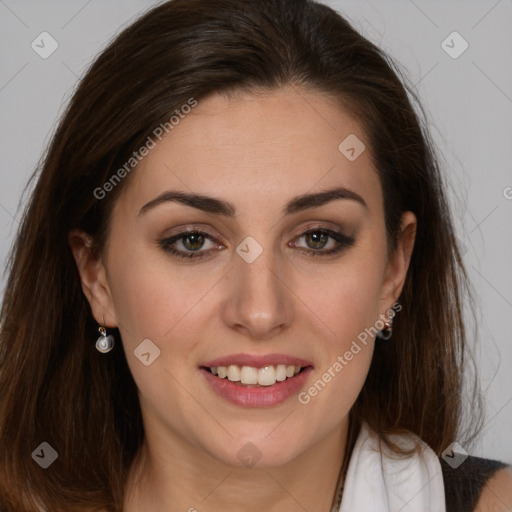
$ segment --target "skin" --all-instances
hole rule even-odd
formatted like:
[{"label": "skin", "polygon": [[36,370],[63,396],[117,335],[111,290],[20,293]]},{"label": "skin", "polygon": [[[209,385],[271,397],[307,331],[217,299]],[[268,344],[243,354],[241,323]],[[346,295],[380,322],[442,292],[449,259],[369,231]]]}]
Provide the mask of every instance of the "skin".
[{"label": "skin", "polygon": [[[107,245],[100,258],[92,256],[90,237],[77,230],[69,239],[94,317],[100,325],[119,326],[130,369],[137,383],[146,436],[127,489],[126,510],[210,511],[329,511],[345,450],[349,412],[365,381],[375,344],[373,339],[305,406],[295,396],[274,407],[249,409],[231,404],[213,392],[199,370],[200,364],[218,357],[242,352],[252,354],[285,353],[308,360],[314,367],[303,390],[307,390],[346,351],[361,332],[370,327],[397,301],[403,286],[414,242],[416,219],[410,211],[402,215],[402,235],[393,254],[387,252],[382,191],[376,170],[372,166],[369,147],[354,161],[349,161],[337,147],[352,132],[364,142],[366,137],[359,124],[329,98],[319,93],[290,87],[262,95],[241,94],[228,99],[218,94],[203,100],[152,150],[130,177],[115,206]],[[198,193],[228,201],[236,207],[237,215],[230,219],[171,201],[139,214],[141,207],[168,189]],[[188,226],[210,234],[216,241],[206,239],[201,250],[209,255],[199,260],[179,259],[164,251],[158,242]],[[340,199],[284,217],[280,209],[295,196],[322,191],[334,187],[345,187],[363,197],[366,207],[354,200]],[[301,251],[322,252],[338,245],[331,237],[321,246],[303,233],[312,227],[342,231],[356,241],[334,255],[312,257]],[[144,366],[132,353],[144,338],[152,341],[162,352],[152,365]],[[238,245],[250,235],[264,250],[256,260],[249,264],[235,252]],[[250,441],[262,456],[254,467],[245,467],[236,454]],[[184,242],[183,238],[173,246],[185,252]]]},{"label": "skin", "polygon": [[508,512],[512,511],[512,467],[507,467],[498,471],[488,480],[481,493],[474,512]]}]

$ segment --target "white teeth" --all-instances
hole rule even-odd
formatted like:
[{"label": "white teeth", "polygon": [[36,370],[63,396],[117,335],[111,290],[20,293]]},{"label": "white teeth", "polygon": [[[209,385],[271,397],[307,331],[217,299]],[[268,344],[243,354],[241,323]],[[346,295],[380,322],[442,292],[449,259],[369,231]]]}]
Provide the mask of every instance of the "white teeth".
[{"label": "white teeth", "polygon": [[223,379],[227,377],[228,381],[237,382],[246,385],[250,385],[269,386],[273,385],[277,382],[281,382],[298,374],[303,367],[297,366],[280,364],[276,366],[270,365],[260,368],[234,365],[214,367],[210,368],[212,373]]},{"label": "white teeth", "polygon": [[266,366],[258,370],[258,384],[261,386],[268,386],[272,385],[276,383],[276,379],[275,370],[273,366]]},{"label": "white teeth", "polygon": [[241,380],[241,373],[240,368],[236,365],[229,365],[227,369],[227,379],[233,382],[236,382]]},{"label": "white teeth", "polygon": [[276,367],[276,371],[275,373],[276,377],[276,381],[283,381],[287,378],[286,373],[286,366],[284,365],[279,365]]},{"label": "white teeth", "polygon": [[242,384],[257,384],[258,382],[258,371],[256,368],[247,366],[243,366],[241,369],[240,376],[240,380]]}]

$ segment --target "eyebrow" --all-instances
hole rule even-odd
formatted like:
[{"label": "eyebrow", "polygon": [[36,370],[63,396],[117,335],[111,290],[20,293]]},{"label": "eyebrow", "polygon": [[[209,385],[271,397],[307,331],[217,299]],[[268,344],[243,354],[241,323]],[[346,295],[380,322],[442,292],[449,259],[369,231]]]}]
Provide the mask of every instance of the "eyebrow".
[{"label": "eyebrow", "polygon": [[[166,191],[155,198],[143,206],[140,210],[138,216],[161,204],[169,202],[177,202],[203,211],[209,213],[234,218],[236,215],[236,208],[232,203],[212,197],[198,194],[187,193],[179,191]],[[293,198],[286,204],[282,211],[283,216],[297,213],[312,208],[319,207],[332,201],[342,199],[354,201],[360,204],[367,209],[368,207],[364,200],[360,195],[353,191],[343,187],[339,187],[316,193],[300,195]]]}]

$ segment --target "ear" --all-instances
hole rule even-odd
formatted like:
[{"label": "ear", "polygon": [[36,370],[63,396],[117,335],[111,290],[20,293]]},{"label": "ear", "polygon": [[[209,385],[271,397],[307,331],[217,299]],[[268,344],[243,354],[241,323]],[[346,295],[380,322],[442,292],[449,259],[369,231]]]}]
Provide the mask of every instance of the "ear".
[{"label": "ear", "polygon": [[114,310],[111,292],[108,282],[105,268],[102,259],[100,255],[95,255],[92,249],[93,245],[93,238],[82,230],[72,230],[68,237],[68,242],[71,248],[81,279],[82,289],[91,307],[92,314],[99,325],[112,328],[117,326],[116,316]]},{"label": "ear", "polygon": [[381,289],[381,305],[386,312],[398,300],[404,285],[407,272],[413,251],[416,234],[417,222],[416,216],[412,212],[408,211],[402,214],[400,232],[397,238],[396,248],[390,256],[386,269]]}]

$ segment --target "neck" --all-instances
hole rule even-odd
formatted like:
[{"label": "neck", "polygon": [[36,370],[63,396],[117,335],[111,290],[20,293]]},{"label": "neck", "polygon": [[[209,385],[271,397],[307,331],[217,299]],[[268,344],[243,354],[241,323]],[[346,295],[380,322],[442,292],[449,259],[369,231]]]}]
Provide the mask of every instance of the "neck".
[{"label": "neck", "polygon": [[164,510],[172,512],[198,511],[218,512],[228,510],[242,510],[246,512],[257,512],[264,510],[269,512],[288,511],[331,512],[336,489],[346,452],[349,427],[348,419],[324,438],[285,464],[278,467],[261,468],[249,468],[229,465],[215,459],[196,447],[178,442],[172,438],[160,439],[146,438],[133,465],[126,491],[124,511],[129,512],[143,510],[150,512]]}]

